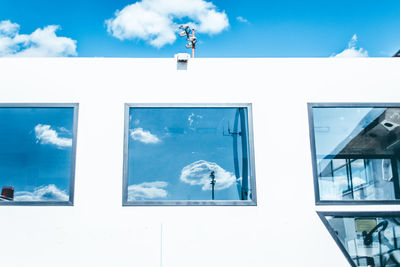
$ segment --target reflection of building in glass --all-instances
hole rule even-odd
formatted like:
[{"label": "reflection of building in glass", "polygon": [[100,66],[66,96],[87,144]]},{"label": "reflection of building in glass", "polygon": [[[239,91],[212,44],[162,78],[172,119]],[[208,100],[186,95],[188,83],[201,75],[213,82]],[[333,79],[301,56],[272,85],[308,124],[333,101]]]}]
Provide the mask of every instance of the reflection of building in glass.
[{"label": "reflection of building in glass", "polygon": [[[400,198],[399,174],[400,152],[400,104],[349,104],[309,104],[311,115],[311,135],[314,165],[314,171],[316,198],[317,204],[396,204]],[[400,212],[317,212],[321,219],[352,266],[387,267],[400,266]]]},{"label": "reflection of building in glass", "polygon": [[357,213],[345,215],[341,215],[324,213],[319,213],[320,217],[344,253],[346,257],[353,266],[393,267],[400,266],[400,214],[389,214]]},{"label": "reflection of building in glass", "polygon": [[[350,124],[353,128],[350,134],[340,142],[330,154],[317,155],[317,160],[319,191],[321,200],[391,200],[400,199],[399,176],[398,169],[400,149],[400,108],[368,108],[371,110],[359,121],[351,121]],[[352,110],[356,113],[365,108],[353,108],[330,109],[334,112],[340,114],[340,109]],[[342,116],[340,120],[346,120],[348,117]],[[328,126],[327,131],[331,130]]]}]

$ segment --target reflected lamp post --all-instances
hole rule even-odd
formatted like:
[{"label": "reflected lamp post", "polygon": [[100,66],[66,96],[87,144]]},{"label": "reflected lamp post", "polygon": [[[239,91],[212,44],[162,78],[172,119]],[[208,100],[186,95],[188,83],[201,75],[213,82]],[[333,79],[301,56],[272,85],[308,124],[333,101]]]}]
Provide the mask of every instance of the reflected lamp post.
[{"label": "reflected lamp post", "polygon": [[215,179],[215,173],[213,170],[210,175],[211,180],[210,184],[212,185],[212,200],[216,199],[215,198],[215,197],[214,193],[216,180]]}]

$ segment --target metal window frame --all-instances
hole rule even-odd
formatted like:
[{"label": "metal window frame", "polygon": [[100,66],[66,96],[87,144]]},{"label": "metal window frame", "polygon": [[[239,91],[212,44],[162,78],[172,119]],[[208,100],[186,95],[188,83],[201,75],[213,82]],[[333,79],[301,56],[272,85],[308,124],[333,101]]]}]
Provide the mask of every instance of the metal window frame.
[{"label": "metal window frame", "polygon": [[[364,103],[358,102],[313,102],[311,103],[307,103],[309,124],[309,131],[311,154],[314,185],[315,204],[318,205],[396,205],[400,204],[400,199],[394,200],[321,200],[320,197],[318,175],[318,170],[316,154],[315,135],[314,129],[314,125],[313,108],[400,108],[400,103],[380,103],[368,102]],[[361,155],[365,158],[374,158],[373,156]]]},{"label": "metal window frame", "polygon": [[[123,166],[123,176],[122,199],[122,206],[257,206],[256,178],[255,167],[254,139],[253,134],[253,122],[252,103],[125,103],[124,126]],[[128,155],[129,133],[129,112],[131,108],[247,108],[247,114],[248,141],[249,151],[249,177],[252,196],[252,200],[156,200],[128,201]]]},{"label": "metal window frame", "polygon": [[78,119],[79,103],[0,103],[0,108],[73,108],[73,123],[72,136],[71,159],[70,174],[69,197],[69,201],[4,201],[0,202],[0,206],[73,206],[74,204],[75,173],[76,157],[77,135]]},{"label": "metal window frame", "polygon": [[332,212],[326,211],[317,211],[317,214],[341,251],[344,255],[346,259],[352,267],[357,267],[350,255],[347,251],[343,244],[338,237],[334,230],[329,223],[325,216],[329,216],[350,217],[400,217],[400,211],[397,212],[393,211],[365,211],[361,212],[345,211],[346,212],[336,211]]}]

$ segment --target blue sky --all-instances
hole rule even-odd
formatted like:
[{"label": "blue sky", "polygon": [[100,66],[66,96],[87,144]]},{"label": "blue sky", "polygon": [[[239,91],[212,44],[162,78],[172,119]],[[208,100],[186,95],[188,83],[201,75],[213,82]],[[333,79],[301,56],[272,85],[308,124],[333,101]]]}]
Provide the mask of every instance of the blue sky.
[{"label": "blue sky", "polygon": [[69,200],[69,191],[70,181],[73,115],[73,108],[6,108],[4,107],[0,109],[0,137],[0,187],[7,186],[13,186],[15,190],[15,200],[26,201]]},{"label": "blue sky", "polygon": [[[233,132],[235,117],[240,122],[236,108],[150,108],[131,108],[130,113],[128,171],[129,175],[128,184],[128,200],[211,200],[211,194],[210,177],[211,171],[215,171],[215,200],[239,200],[238,186],[242,173],[242,151],[241,138],[234,139],[228,132],[229,127]],[[238,148],[237,156],[239,171],[235,174],[235,165],[234,146]]]},{"label": "blue sky", "polygon": [[[178,52],[185,52],[185,40],[172,38],[171,33],[176,35],[174,26],[181,23],[194,22],[199,30],[196,56],[201,57],[327,57],[339,54],[343,56],[360,56],[383,57],[391,56],[400,49],[400,4],[399,0],[377,1],[309,1],[280,0],[270,1],[250,0],[246,1],[164,0],[145,0],[141,1],[115,0],[58,1],[40,0],[1,0],[0,5],[0,21],[9,21],[0,26],[0,56],[69,56],[92,57],[171,57]],[[149,42],[161,34],[165,38],[155,46]],[[126,13],[118,19],[115,11],[125,9]],[[128,11],[127,7],[133,4],[137,7]],[[59,28],[45,28],[57,24]]]}]

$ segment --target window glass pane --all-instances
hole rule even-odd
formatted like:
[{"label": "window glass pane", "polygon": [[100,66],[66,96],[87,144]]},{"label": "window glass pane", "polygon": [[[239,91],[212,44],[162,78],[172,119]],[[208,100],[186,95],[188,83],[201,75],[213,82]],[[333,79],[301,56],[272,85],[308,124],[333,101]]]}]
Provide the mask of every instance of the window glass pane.
[{"label": "window glass pane", "polygon": [[160,201],[173,201],[252,200],[251,180],[250,176],[249,139],[247,108],[190,108],[130,107],[129,112],[128,147],[127,174],[126,202],[145,201]]},{"label": "window glass pane", "polygon": [[367,196],[365,191],[368,186],[367,184],[366,177],[366,172],[365,168],[364,161],[363,159],[356,159],[358,160],[354,160],[350,161],[351,177],[352,177],[351,182],[352,190],[354,199],[367,199]]},{"label": "window glass pane", "polygon": [[312,107],[314,127],[313,131],[315,146],[315,153],[320,200],[395,200],[400,198],[397,165],[400,153],[400,108],[346,107]]},{"label": "window glass pane", "polygon": [[346,252],[349,259],[357,266],[374,266],[378,267],[382,266],[400,266],[400,217],[382,216],[369,216],[325,216],[332,234],[337,237],[341,245]]},{"label": "window glass pane", "polygon": [[5,204],[14,204],[18,202],[65,202],[72,201],[70,194],[72,170],[72,149],[74,141],[73,125],[74,121],[74,107],[0,107],[0,185],[2,189],[0,203]]}]

